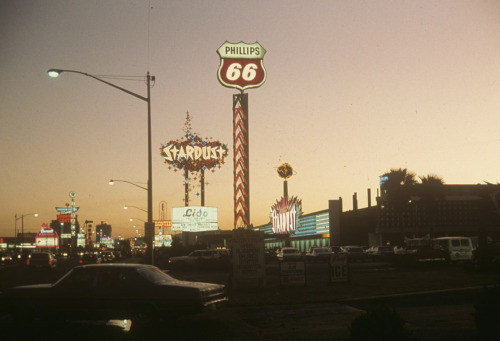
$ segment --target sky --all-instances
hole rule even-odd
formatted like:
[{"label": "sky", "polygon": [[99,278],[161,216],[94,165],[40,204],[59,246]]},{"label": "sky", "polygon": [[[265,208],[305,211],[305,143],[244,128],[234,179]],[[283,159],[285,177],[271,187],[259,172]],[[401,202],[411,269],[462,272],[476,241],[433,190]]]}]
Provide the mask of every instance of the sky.
[{"label": "sky", "polygon": [[[220,59],[216,51],[224,42],[260,43],[267,50],[263,62],[268,77],[262,87],[247,90],[249,101],[250,222],[255,226],[268,223],[270,208],[283,194],[283,184],[276,167],[287,161],[296,172],[288,181],[288,194],[300,197],[304,214],[327,209],[329,200],[343,198],[343,210],[352,210],[352,195],[357,192],[360,208],[368,206],[367,189],[371,189],[373,205],[379,185],[379,176],[393,168],[406,168],[419,176],[437,174],[448,184],[473,184],[500,181],[500,1],[410,0],[347,1],[273,0],[205,1],[197,0],[79,0],[1,0],[0,9],[0,236],[13,236],[17,218],[24,214],[24,232],[37,232],[43,223],[56,219],[56,208],[70,203],[69,191],[75,191],[80,224],[87,220],[112,224],[113,236],[131,237],[137,234],[133,225],[147,219],[147,192],[128,183],[107,184],[111,178],[147,185],[147,103],[83,75],[66,73],[55,79],[47,77],[48,68],[76,70],[94,75],[140,76],[111,82],[146,97],[144,77],[148,71],[156,78],[151,90],[153,167],[153,218],[158,220],[160,201],[167,201],[169,220],[172,207],[184,207],[183,174],[169,170],[158,150],[163,142],[182,137],[187,111],[191,116],[191,126],[196,133],[227,144],[230,150],[224,166],[207,175],[205,205],[218,208],[220,229],[234,228],[232,126],[232,96],[240,91],[222,86],[216,77]],[[191,205],[200,205],[199,198],[191,195]]]}]

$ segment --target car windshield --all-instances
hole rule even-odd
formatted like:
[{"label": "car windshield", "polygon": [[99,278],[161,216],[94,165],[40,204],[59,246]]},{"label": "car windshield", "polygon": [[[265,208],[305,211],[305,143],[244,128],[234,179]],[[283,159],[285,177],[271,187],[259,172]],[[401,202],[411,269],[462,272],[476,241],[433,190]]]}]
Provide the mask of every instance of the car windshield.
[{"label": "car windshield", "polygon": [[317,253],[328,253],[329,251],[329,249],[325,248],[320,248],[313,250]]},{"label": "car windshield", "polygon": [[158,284],[165,283],[169,283],[177,281],[176,279],[163,272],[159,269],[154,267],[148,267],[146,268],[142,268],[137,270],[138,273],[144,278],[148,281],[154,283]]},{"label": "car windshield", "polygon": [[296,253],[299,251],[295,249],[286,249],[282,251],[284,252],[282,253]]}]

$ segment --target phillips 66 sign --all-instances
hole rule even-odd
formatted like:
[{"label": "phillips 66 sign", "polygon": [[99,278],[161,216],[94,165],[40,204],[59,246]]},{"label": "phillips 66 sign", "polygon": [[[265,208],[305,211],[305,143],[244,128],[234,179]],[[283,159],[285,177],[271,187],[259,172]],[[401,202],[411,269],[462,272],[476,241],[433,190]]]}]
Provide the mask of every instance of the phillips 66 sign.
[{"label": "phillips 66 sign", "polygon": [[259,87],[266,81],[266,71],[263,64],[263,60],[266,50],[257,42],[252,44],[248,44],[241,42],[235,43],[226,42],[221,45],[217,51],[220,57],[220,65],[218,71],[218,78],[220,83],[225,87],[236,88],[242,91],[246,89]]}]

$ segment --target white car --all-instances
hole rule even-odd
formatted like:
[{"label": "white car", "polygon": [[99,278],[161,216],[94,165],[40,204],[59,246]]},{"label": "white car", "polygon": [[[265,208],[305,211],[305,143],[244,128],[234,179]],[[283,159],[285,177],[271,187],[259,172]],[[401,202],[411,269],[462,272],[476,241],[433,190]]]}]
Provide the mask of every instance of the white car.
[{"label": "white car", "polygon": [[307,260],[311,262],[328,262],[330,257],[332,253],[331,249],[328,247],[312,247],[305,255]]},{"label": "white car", "polygon": [[302,255],[300,251],[296,248],[292,247],[283,247],[278,251],[277,256],[278,260],[284,261],[289,260],[300,260],[302,259]]}]

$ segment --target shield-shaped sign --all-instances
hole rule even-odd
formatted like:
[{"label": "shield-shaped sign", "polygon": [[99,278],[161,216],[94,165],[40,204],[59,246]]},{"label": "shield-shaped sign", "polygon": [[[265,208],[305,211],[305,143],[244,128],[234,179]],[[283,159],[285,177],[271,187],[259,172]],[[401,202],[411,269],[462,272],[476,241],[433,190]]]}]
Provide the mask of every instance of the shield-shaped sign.
[{"label": "shield-shaped sign", "polygon": [[263,64],[263,60],[266,50],[257,42],[251,44],[247,44],[242,42],[236,43],[226,42],[221,45],[217,51],[220,57],[220,65],[218,71],[218,78],[220,83],[224,86],[232,88],[236,88],[242,90],[259,87],[266,81],[266,71]]}]

